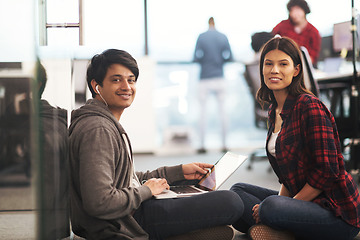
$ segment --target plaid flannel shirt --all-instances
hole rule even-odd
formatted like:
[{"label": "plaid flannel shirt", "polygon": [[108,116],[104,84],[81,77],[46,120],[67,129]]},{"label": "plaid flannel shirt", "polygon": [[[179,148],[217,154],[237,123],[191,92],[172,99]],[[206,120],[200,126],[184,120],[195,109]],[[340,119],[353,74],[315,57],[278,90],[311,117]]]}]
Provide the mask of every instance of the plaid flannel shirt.
[{"label": "plaid flannel shirt", "polygon": [[[293,198],[304,186],[307,183],[314,188],[322,190],[322,193],[312,201],[317,203],[323,207],[332,211],[335,215],[340,217],[349,224],[360,228],[360,199],[357,187],[349,173],[345,170],[343,158],[340,148],[340,143],[334,118],[323,103],[319,99],[308,94],[303,94],[296,97],[288,96],[282,110],[281,115],[283,121],[281,130],[276,141],[276,158],[267,153],[270,163],[279,179],[279,182],[284,184]],[[276,107],[274,103],[270,108],[269,113],[269,128],[267,140],[267,145],[274,128],[275,110]]]}]

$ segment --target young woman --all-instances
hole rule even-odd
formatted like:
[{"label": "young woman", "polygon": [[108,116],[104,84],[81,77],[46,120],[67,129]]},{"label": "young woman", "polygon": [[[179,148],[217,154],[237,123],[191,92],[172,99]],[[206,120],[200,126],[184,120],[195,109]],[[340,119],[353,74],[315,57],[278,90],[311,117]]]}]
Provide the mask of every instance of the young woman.
[{"label": "young woman", "polygon": [[261,86],[257,94],[258,101],[262,104],[266,102],[270,103],[268,124],[269,128],[266,143],[266,150],[271,165],[281,184],[279,192],[244,183],[235,184],[231,189],[241,197],[245,208],[242,217],[233,226],[240,231],[248,232],[252,239],[353,239],[358,233],[360,229],[360,203],[359,192],[350,174],[346,172],[340,146],[338,134],[334,118],[323,103],[305,88],[301,59],[301,53],[296,43],[291,39],[284,37],[275,37],[266,43],[261,53],[260,64]]}]

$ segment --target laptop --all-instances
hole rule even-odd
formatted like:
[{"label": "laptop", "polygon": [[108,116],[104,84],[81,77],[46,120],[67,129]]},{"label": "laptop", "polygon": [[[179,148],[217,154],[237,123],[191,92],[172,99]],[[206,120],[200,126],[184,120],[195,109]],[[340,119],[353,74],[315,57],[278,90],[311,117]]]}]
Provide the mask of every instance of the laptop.
[{"label": "laptop", "polygon": [[164,199],[173,198],[188,197],[196,195],[205,193],[210,191],[214,191],[218,190],[221,186],[242,164],[247,158],[247,156],[239,155],[231,152],[227,152],[218,160],[206,175],[200,180],[198,184],[194,185],[188,185],[170,186],[170,190],[164,190],[161,194],[155,195],[155,199]]}]

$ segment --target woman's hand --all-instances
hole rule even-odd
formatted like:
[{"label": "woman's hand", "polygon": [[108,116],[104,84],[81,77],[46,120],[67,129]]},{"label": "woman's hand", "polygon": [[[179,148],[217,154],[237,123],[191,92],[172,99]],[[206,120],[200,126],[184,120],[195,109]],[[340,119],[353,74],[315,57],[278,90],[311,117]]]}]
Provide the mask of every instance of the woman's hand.
[{"label": "woman's hand", "polygon": [[150,188],[152,195],[156,195],[159,194],[165,190],[170,188],[166,180],[167,179],[157,178],[150,178],[152,179],[148,179],[143,185],[144,185]]},{"label": "woman's hand", "polygon": [[314,188],[307,183],[306,183],[302,189],[293,197],[295,199],[307,201],[311,201],[315,199],[317,196],[321,194],[322,190]]},{"label": "woman's hand", "polygon": [[189,163],[191,164],[186,164],[182,165],[182,168],[185,179],[190,180],[201,179],[207,172],[208,174],[209,169],[213,167],[213,165],[212,164],[202,163]]},{"label": "woman's hand", "polygon": [[253,214],[252,215],[257,225],[260,221],[259,212],[259,204],[257,204],[251,209],[253,210]]}]

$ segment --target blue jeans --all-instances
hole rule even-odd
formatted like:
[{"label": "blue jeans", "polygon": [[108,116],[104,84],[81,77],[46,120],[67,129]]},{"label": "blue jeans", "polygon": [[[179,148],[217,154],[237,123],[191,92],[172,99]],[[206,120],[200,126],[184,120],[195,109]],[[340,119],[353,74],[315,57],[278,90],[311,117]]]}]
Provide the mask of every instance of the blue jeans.
[{"label": "blue jeans", "polygon": [[231,190],[237,193],[242,200],[244,207],[242,218],[232,225],[238,230],[242,232],[247,232],[250,227],[255,224],[252,214],[252,209],[255,204],[260,204],[259,215],[262,223],[278,230],[287,230],[295,234],[296,239],[332,239],[337,240],[342,239],[353,239],[358,233],[360,229],[348,224],[340,218],[337,217],[330,211],[313,202],[304,201],[282,196],[278,196],[276,191],[244,183],[239,183],[232,186]]},{"label": "blue jeans", "polygon": [[243,208],[242,202],[238,195],[231,191],[214,191],[207,193],[191,197],[172,199],[151,199],[142,203],[139,209],[135,212],[134,217],[140,225],[149,235],[151,239],[163,239],[170,236],[177,235],[199,229],[223,225],[231,225],[242,216]]}]

